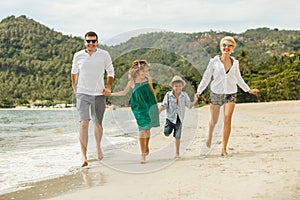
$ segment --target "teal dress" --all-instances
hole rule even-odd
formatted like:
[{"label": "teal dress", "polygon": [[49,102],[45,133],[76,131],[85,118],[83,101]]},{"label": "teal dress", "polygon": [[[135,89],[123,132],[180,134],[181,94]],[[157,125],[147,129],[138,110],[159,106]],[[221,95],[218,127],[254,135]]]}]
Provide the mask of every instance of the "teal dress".
[{"label": "teal dress", "polygon": [[150,128],[154,127],[158,127],[160,126],[159,119],[159,113],[157,103],[154,95],[149,85],[148,81],[144,81],[146,82],[139,83],[135,83],[135,85],[132,91],[130,102],[131,109],[136,119],[138,126],[139,131],[144,130],[150,130]]}]

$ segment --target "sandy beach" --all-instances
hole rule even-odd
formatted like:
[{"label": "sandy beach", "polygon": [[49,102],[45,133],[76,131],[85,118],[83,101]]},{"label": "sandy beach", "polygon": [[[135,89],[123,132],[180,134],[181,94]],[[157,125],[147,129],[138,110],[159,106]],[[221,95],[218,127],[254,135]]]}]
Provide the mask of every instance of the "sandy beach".
[{"label": "sandy beach", "polygon": [[112,200],[125,199],[135,200],[139,199],[148,200],[185,200],[189,199],[210,200],[281,200],[285,199],[294,200],[299,199],[300,193],[300,101],[284,101],[280,102],[237,104],[233,117],[231,136],[229,142],[229,152],[232,156],[224,158],[220,156],[221,150],[221,135],[217,135],[214,148],[207,155],[199,157],[208,130],[209,106],[189,110],[184,123],[182,147],[182,157],[174,161],[174,147],[173,138],[167,138],[159,134],[151,139],[151,153],[145,165],[139,164],[138,145],[121,149],[108,153],[104,153],[105,157],[103,161],[92,160],[89,167],[84,169],[77,168],[71,175],[31,184],[29,189],[0,196],[0,199],[13,199],[32,200],[37,199],[60,200],[81,200],[108,199]]}]

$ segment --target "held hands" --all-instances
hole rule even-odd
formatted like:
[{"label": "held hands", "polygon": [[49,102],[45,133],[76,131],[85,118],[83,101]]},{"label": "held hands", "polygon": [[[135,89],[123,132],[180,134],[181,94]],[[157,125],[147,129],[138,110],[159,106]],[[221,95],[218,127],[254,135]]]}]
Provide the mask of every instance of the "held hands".
[{"label": "held hands", "polygon": [[196,93],[195,96],[196,94],[198,99],[201,98],[205,103],[206,101],[206,99],[203,95],[202,97],[200,93]]},{"label": "held hands", "polygon": [[247,92],[249,93],[252,94],[256,94],[260,91],[257,89],[251,89]]},{"label": "held hands", "polygon": [[104,88],[102,92],[103,94],[103,95],[107,96],[111,96],[111,90],[107,88],[105,88],[105,90]]},{"label": "held hands", "polygon": [[199,97],[198,93],[195,93],[194,96],[194,102],[198,102]]}]

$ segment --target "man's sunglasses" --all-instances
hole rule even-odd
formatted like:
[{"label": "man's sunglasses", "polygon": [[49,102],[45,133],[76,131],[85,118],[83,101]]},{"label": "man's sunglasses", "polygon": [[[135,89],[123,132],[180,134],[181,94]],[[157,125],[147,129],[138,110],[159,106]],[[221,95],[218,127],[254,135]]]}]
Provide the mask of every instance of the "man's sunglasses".
[{"label": "man's sunglasses", "polygon": [[98,41],[96,40],[86,40],[87,43],[91,43],[89,42],[95,43]]}]

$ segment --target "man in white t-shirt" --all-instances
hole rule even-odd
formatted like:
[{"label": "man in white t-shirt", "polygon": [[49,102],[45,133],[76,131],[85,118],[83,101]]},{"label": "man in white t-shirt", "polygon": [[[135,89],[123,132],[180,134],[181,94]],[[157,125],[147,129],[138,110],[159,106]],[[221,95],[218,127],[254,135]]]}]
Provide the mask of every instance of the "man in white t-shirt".
[{"label": "man in white t-shirt", "polygon": [[[82,156],[82,167],[88,166],[87,157],[88,131],[90,117],[94,124],[94,132],[95,136],[98,160],[102,160],[103,156],[101,145],[101,141],[103,132],[102,121],[106,106],[106,99],[104,95],[111,90],[111,87],[114,80],[114,70],[111,58],[108,52],[97,47],[98,43],[98,35],[94,32],[87,32],[85,36],[84,42],[86,49],[80,51],[75,53],[73,58],[71,74],[72,85],[74,93],[76,96],[76,102],[80,120],[80,141]],[[105,71],[107,74],[107,83],[105,87],[104,80]]]}]

